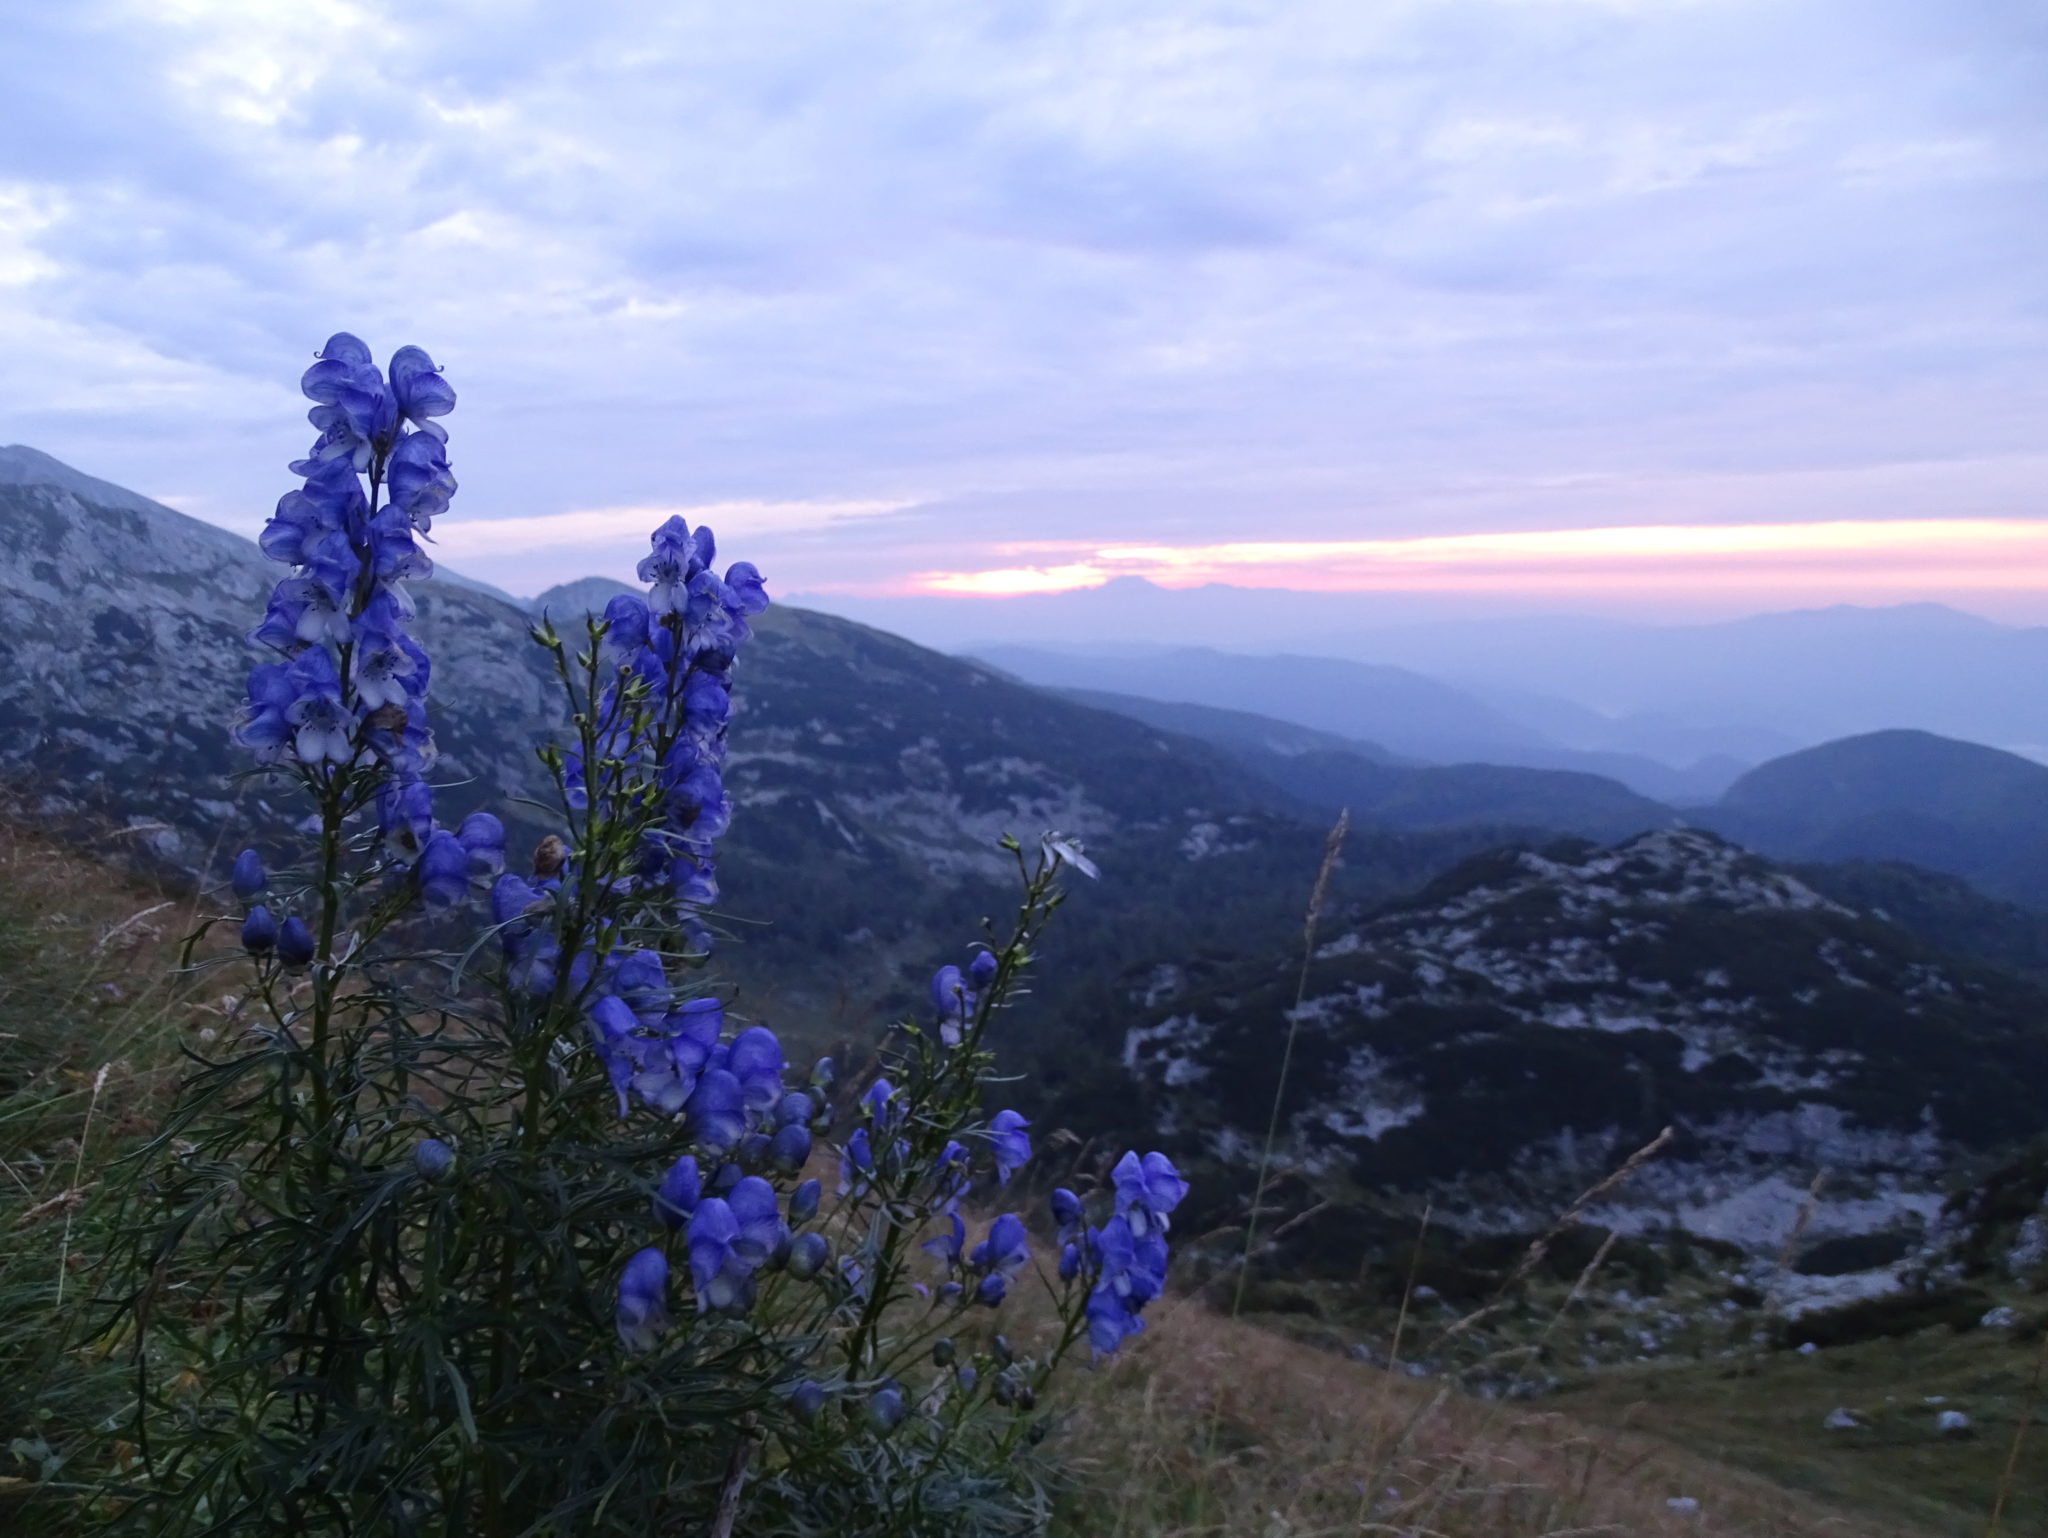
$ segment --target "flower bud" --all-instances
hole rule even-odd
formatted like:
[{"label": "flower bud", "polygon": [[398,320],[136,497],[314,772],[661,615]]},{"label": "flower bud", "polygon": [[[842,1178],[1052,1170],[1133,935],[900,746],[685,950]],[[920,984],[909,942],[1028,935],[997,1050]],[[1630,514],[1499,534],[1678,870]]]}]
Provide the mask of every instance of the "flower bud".
[{"label": "flower bud", "polygon": [[1079,1221],[1082,1211],[1080,1200],[1070,1189],[1058,1188],[1052,1192],[1050,1199],[1051,1212],[1056,1225],[1062,1229],[1067,1228]]},{"label": "flower bud", "polygon": [[943,1337],[934,1343],[931,1353],[932,1361],[936,1366],[945,1367],[953,1364],[956,1357],[956,1344],[950,1337]]},{"label": "flower bud", "polygon": [[1014,1351],[1005,1336],[998,1334],[991,1340],[991,1351],[996,1360],[1005,1367],[1012,1365],[1015,1360]]},{"label": "flower bud", "polygon": [[826,1398],[825,1390],[821,1385],[813,1381],[806,1380],[798,1385],[791,1395],[790,1404],[794,1413],[807,1424],[814,1423],[823,1410]]},{"label": "flower bud", "polygon": [[986,987],[993,979],[998,969],[998,961],[993,952],[984,949],[977,952],[969,965],[968,976],[977,991]]},{"label": "flower bud", "polygon": [[260,857],[254,849],[245,849],[237,857],[232,867],[231,884],[236,897],[247,903],[262,894],[267,886],[267,877]]},{"label": "flower bud", "polygon": [[240,937],[243,947],[253,954],[261,955],[270,951],[276,946],[279,936],[279,928],[276,920],[267,907],[258,904],[250,910],[241,927]]},{"label": "flower bud", "polygon": [[800,1224],[808,1221],[816,1215],[820,1205],[821,1189],[819,1180],[812,1178],[801,1183],[791,1195],[788,1205],[788,1218],[791,1223]]},{"label": "flower bud", "polygon": [[991,1395],[997,1405],[1007,1408],[1014,1404],[1016,1390],[1015,1385],[1007,1374],[997,1375],[992,1385]]},{"label": "flower bud", "polygon": [[978,1371],[970,1364],[963,1364],[955,1369],[955,1380],[961,1393],[969,1396],[973,1393],[978,1382]]},{"label": "flower bud", "polygon": [[1036,1405],[1035,1391],[1029,1384],[1019,1383],[1015,1392],[1016,1408],[1021,1412],[1027,1413],[1035,1409]]},{"label": "flower bud", "polygon": [[809,1130],[801,1124],[791,1124],[781,1128],[769,1143],[768,1152],[770,1158],[777,1168],[793,1173],[801,1169],[808,1160],[811,1152],[812,1140]]},{"label": "flower bud", "polygon": [[801,1279],[807,1279],[821,1273],[829,1258],[829,1247],[823,1235],[812,1232],[799,1235],[791,1245],[787,1262],[788,1272]]},{"label": "flower bud", "polygon": [[426,1180],[438,1182],[454,1168],[455,1152],[442,1140],[430,1137],[422,1139],[416,1144],[413,1153],[413,1162],[416,1172]]},{"label": "flower bud", "polygon": [[311,962],[315,953],[315,941],[303,921],[295,915],[286,919],[278,931],[276,943],[279,958],[289,966],[302,966]]},{"label": "flower bud", "polygon": [[999,1273],[992,1273],[981,1278],[976,1288],[974,1302],[990,1308],[998,1307],[1004,1300],[1007,1292],[1007,1280]]},{"label": "flower bud", "polygon": [[905,1418],[906,1410],[901,1393],[893,1384],[886,1384],[874,1392],[869,1401],[868,1411],[871,1421],[885,1434],[894,1430]]},{"label": "flower bud", "polygon": [[556,877],[561,871],[566,861],[569,846],[558,835],[550,834],[542,839],[537,846],[534,854],[533,869],[535,875],[544,879]]},{"label": "flower bud", "polygon": [[835,1066],[831,1057],[821,1057],[815,1062],[810,1078],[811,1085],[820,1090],[829,1090],[837,1078]]}]

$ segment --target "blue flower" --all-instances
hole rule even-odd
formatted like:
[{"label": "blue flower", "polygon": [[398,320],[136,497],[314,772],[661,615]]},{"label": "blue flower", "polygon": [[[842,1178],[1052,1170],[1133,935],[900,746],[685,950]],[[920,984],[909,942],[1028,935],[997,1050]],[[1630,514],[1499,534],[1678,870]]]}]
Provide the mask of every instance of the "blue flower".
[{"label": "blue flower", "polygon": [[616,657],[632,660],[649,644],[650,614],[646,601],[634,593],[615,595],[607,604],[603,613],[604,645]]},{"label": "blue flower", "polygon": [[969,968],[969,979],[973,987],[977,990],[985,989],[993,980],[998,970],[998,961],[994,953],[986,949],[980,949],[972,959]]},{"label": "blue flower", "polygon": [[492,813],[480,811],[466,817],[455,835],[468,856],[469,875],[473,878],[487,880],[499,875],[504,869],[506,836],[502,821]]},{"label": "blue flower", "polygon": [[1133,1233],[1141,1238],[1153,1231],[1163,1234],[1170,1228],[1169,1215],[1185,1195],[1189,1187],[1166,1155],[1158,1152],[1147,1153],[1141,1160],[1134,1152],[1126,1152],[1111,1173],[1116,1192],[1116,1212],[1129,1220]]},{"label": "blue flower", "polygon": [[960,968],[949,965],[940,968],[933,976],[930,985],[931,1003],[939,1024],[941,1039],[948,1046],[957,1046],[962,1039],[964,1027],[976,1007],[976,997],[968,987]]},{"label": "blue flower", "polygon": [[838,1189],[842,1197],[854,1188],[864,1186],[873,1169],[873,1160],[866,1129],[857,1127],[849,1138],[842,1151],[840,1175]]},{"label": "blue flower", "polygon": [[976,1285],[973,1301],[977,1304],[991,1308],[999,1307],[1007,1295],[1008,1280],[1002,1273],[991,1273],[982,1277]]},{"label": "blue flower", "polygon": [[1002,1214],[992,1223],[986,1238],[976,1245],[970,1256],[970,1263],[977,1272],[1013,1277],[1030,1261],[1025,1227],[1017,1214]]},{"label": "blue flower", "polygon": [[1143,1331],[1143,1322],[1124,1300],[1111,1291],[1099,1289],[1091,1293],[1084,1308],[1091,1346],[1098,1353],[1107,1354],[1116,1352],[1124,1340]]},{"label": "blue flower", "polygon": [[878,1132],[886,1132],[894,1127],[904,1110],[897,1092],[886,1078],[877,1078],[861,1098],[861,1107],[864,1115],[875,1125]]},{"label": "blue flower", "polygon": [[314,956],[316,947],[313,937],[301,919],[295,915],[286,918],[279,929],[276,943],[278,956],[288,966],[301,966],[310,963]]},{"label": "blue flower", "polygon": [[761,574],[751,562],[740,561],[729,566],[724,576],[724,585],[738,614],[748,616],[762,612],[769,604]]},{"label": "blue flower", "polygon": [[268,908],[260,904],[251,908],[245,918],[240,931],[240,941],[247,951],[259,955],[269,952],[276,946],[279,936],[278,923]]},{"label": "blue flower", "polygon": [[656,951],[641,949],[617,957],[610,979],[611,987],[641,1023],[652,1026],[659,1022],[667,1009],[670,995],[661,956]]},{"label": "blue flower", "polygon": [[1168,1256],[1163,1238],[1155,1232],[1145,1236],[1135,1234],[1124,1216],[1118,1216],[1088,1236],[1097,1261],[1098,1285],[1110,1289],[1135,1309],[1143,1307],[1163,1290]]},{"label": "blue flower", "polygon": [[782,1097],[781,1075],[786,1065],[777,1038],[768,1028],[756,1026],[741,1032],[732,1042],[728,1068],[740,1084],[744,1102],[748,1109],[765,1113]]},{"label": "blue flower", "polygon": [[726,1202],[739,1227],[732,1241],[733,1254],[745,1265],[754,1269],[766,1264],[780,1249],[786,1233],[774,1190],[767,1181],[755,1176],[748,1176],[736,1182]]},{"label": "blue flower", "polygon": [[707,1146],[720,1151],[732,1148],[745,1133],[744,1097],[740,1081],[730,1072],[722,1069],[710,1069],[700,1077],[684,1108],[691,1135]]},{"label": "blue flower", "polygon": [[446,414],[454,408],[455,396],[428,354],[416,346],[401,347],[392,357],[387,372],[399,411],[410,420],[424,424],[428,419]]},{"label": "blue flower", "polygon": [[653,1202],[655,1217],[673,1231],[680,1230],[700,1200],[701,1184],[697,1161],[685,1154],[674,1161],[658,1189]]},{"label": "blue flower", "polygon": [[1005,1109],[997,1112],[991,1121],[988,1133],[1000,1183],[1006,1183],[1015,1170],[1031,1159],[1031,1146],[1026,1130],[1031,1124],[1017,1111]]},{"label": "blue flower", "polygon": [[416,779],[401,780],[393,779],[380,786],[377,797],[377,811],[380,831],[387,849],[397,860],[409,862],[417,858],[434,832],[431,788],[425,781]]},{"label": "blue flower", "polygon": [[289,665],[288,674],[294,689],[294,698],[283,714],[293,729],[292,749],[300,763],[311,765],[326,761],[344,765],[354,757],[353,716],[343,701],[340,682],[327,651],[316,648],[304,652]]},{"label": "blue flower", "polygon": [[469,893],[469,856],[455,835],[438,828],[430,835],[417,863],[416,872],[421,898],[429,909],[445,909],[463,900]]},{"label": "blue flower", "polygon": [[639,1251],[629,1259],[621,1274],[616,1307],[616,1324],[621,1341],[628,1351],[648,1351],[654,1348],[671,1323],[666,1304],[668,1261],[659,1249],[650,1247]]},{"label": "blue flower", "polygon": [[693,561],[693,540],[685,520],[678,515],[671,517],[651,535],[651,553],[639,562],[636,572],[640,580],[652,584],[647,603],[654,614],[665,615],[678,609],[690,578],[702,565]]},{"label": "blue flower", "polygon": [[950,1273],[958,1269],[961,1262],[966,1233],[964,1224],[957,1214],[949,1214],[946,1227],[937,1235],[922,1242],[921,1248],[939,1262],[943,1270]]},{"label": "blue flower", "polygon": [[1050,1208],[1056,1226],[1062,1234],[1069,1233],[1079,1222],[1082,1215],[1082,1207],[1078,1196],[1067,1188],[1056,1188],[1050,1196]]},{"label": "blue flower", "polygon": [[428,1181],[439,1181],[451,1171],[455,1162],[455,1152],[442,1140],[430,1137],[422,1139],[416,1144],[413,1153],[413,1163],[416,1171]]},{"label": "blue flower", "polygon": [[749,1211],[755,1240],[749,1240],[739,1214],[727,1200],[717,1197],[704,1198],[689,1219],[686,1243],[699,1312],[714,1309],[726,1311],[742,1308],[750,1297],[753,1270],[759,1262],[750,1262],[741,1251],[744,1244],[749,1252],[758,1247],[759,1214]]},{"label": "blue flower", "polygon": [[956,1140],[948,1140],[933,1163],[933,1176],[939,1205],[946,1211],[952,1211],[969,1187],[969,1150]]},{"label": "blue flower", "polygon": [[267,886],[267,877],[261,858],[254,849],[245,849],[235,859],[231,874],[231,885],[235,895],[244,902],[250,901],[263,893]]}]

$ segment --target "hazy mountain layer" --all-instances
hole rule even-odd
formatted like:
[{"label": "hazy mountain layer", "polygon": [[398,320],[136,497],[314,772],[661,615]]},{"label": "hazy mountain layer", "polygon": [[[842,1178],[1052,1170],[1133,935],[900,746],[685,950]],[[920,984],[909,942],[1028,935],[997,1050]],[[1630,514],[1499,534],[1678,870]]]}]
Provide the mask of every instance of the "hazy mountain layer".
[{"label": "hazy mountain layer", "polygon": [[1694,802],[1710,799],[1745,765],[1718,760],[1693,770],[1629,754],[1572,750],[1461,689],[1402,668],[1359,663],[1329,656],[1252,656],[1200,648],[1114,652],[1063,651],[1006,645],[978,648],[973,654],[1026,680],[1049,687],[1106,690],[1163,701],[1253,713],[1378,746],[1400,756],[1437,764],[1477,763],[1562,770],[1607,776],[1645,797]]}]

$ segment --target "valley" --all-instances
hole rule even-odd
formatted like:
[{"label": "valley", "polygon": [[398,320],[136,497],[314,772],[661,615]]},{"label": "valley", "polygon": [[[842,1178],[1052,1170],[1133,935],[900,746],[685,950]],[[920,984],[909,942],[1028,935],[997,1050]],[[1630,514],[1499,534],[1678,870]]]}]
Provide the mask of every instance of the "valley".
[{"label": "valley", "polygon": [[[721,847],[717,974],[734,1010],[807,1047],[861,1059],[889,1021],[919,1009],[933,961],[957,953],[1014,900],[1014,871],[995,841],[1054,829],[1081,840],[1102,878],[1076,886],[1000,1044],[1032,1077],[1030,1114],[1052,1146],[1080,1150],[1157,1138],[1195,1175],[1188,1291],[1223,1306],[1236,1285],[1231,1249],[1256,1198],[1266,1236],[1245,1290],[1247,1315],[1310,1350],[1455,1383],[1476,1399],[1544,1398],[1592,1420],[1650,1430],[1823,1497],[1870,1509],[1885,1480],[1859,1481],[1836,1454],[1853,1446],[1910,1446],[1900,1497],[1944,1532],[2021,1412],[2025,1355],[2048,1319],[2047,1178],[1998,1175],[2048,1128],[2048,771],[2005,750],[1917,731],[1875,730],[1745,764],[1715,742],[1683,766],[1618,747],[1566,748],[1495,702],[1391,665],[1189,651],[1110,664],[995,647],[953,657],[852,620],[780,604],[764,613],[740,665],[727,778],[739,812]],[[225,736],[250,653],[241,637],[273,573],[249,542],[18,447],[0,451],[0,768],[22,826],[90,847],[181,899],[217,880],[243,837],[281,848],[287,818]],[[419,633],[432,646],[444,816],[489,807],[510,824],[515,862],[547,831],[531,744],[560,728],[528,630],[542,611],[567,635],[621,587],[590,577],[524,602],[444,574],[420,585]],[[1344,808],[1354,825],[1331,877],[1302,996],[1302,911],[1330,821]],[[1975,1437],[1944,1441],[1915,1409],[1935,1393],[1971,1406]],[[1758,1395],[1797,1407],[1798,1437],[1741,1429]],[[1669,1127],[1655,1157],[1587,1205],[1573,1202]],[[1872,1430],[1857,1442],[1818,1427],[1839,1406]],[[1279,1137],[1262,1191],[1263,1137],[1277,1105]],[[2048,1532],[2048,1492],[2014,1515]]]}]

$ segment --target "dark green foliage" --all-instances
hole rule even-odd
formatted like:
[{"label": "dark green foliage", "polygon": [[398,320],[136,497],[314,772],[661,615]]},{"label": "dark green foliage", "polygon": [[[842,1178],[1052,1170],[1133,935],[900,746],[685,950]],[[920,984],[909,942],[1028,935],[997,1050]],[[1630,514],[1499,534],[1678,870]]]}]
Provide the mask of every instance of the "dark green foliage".
[{"label": "dark green foliage", "polygon": [[1782,1348],[1810,1342],[1825,1349],[1875,1339],[1905,1336],[1942,1326],[1957,1334],[1975,1329],[1994,1299],[1976,1288],[1931,1286],[1863,1300],[1830,1310],[1811,1312],[1773,1326],[1773,1341]]},{"label": "dark green foliage", "polygon": [[1717,805],[1694,814],[1704,824],[1777,857],[1814,862],[1875,861],[1902,862],[1962,876],[1988,894],[2037,906],[2048,904],[2048,768],[2014,754],[1921,731],[1891,730],[1842,739],[1773,760],[1738,779]]}]

